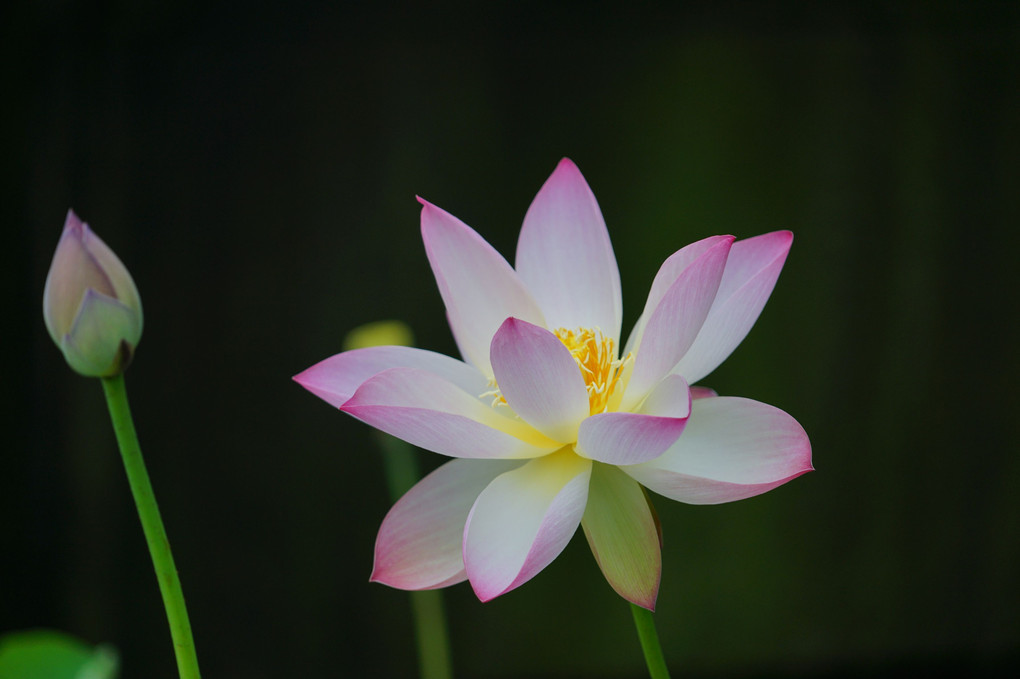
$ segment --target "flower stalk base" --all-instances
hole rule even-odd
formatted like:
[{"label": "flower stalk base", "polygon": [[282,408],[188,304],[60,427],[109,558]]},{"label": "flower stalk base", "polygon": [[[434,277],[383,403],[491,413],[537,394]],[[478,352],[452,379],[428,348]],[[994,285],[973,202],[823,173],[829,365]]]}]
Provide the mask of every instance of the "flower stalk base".
[{"label": "flower stalk base", "polygon": [[670,679],[669,671],[661,647],[654,621],[652,612],[635,604],[631,604],[631,609],[642,649],[651,679]]}]

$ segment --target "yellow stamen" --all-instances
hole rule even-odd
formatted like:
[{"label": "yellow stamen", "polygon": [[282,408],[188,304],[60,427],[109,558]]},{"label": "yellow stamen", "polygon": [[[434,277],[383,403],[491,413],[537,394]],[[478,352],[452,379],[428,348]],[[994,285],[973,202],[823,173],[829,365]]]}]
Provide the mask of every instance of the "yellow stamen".
[{"label": "yellow stamen", "polygon": [[489,379],[488,386],[493,387],[489,390],[479,395],[479,398],[491,398],[491,407],[504,406],[508,406],[506,399],[502,394],[498,386],[494,377]]},{"label": "yellow stamen", "polygon": [[611,398],[619,383],[625,367],[633,358],[630,353],[622,359],[617,359],[615,344],[612,339],[604,336],[599,328],[590,329],[580,328],[573,330],[559,328],[553,332],[569,350],[580,368],[589,396],[590,415],[606,412],[609,408]]}]

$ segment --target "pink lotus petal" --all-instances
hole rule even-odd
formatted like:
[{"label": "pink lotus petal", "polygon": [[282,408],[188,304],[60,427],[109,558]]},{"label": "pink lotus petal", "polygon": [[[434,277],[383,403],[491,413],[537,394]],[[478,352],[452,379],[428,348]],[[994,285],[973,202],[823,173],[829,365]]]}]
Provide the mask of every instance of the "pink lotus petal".
[{"label": "pink lotus petal", "polygon": [[774,287],[792,244],[793,234],[787,231],[777,231],[734,243],[713,305],[695,341],[676,367],[692,384],[710,373],[730,355],[748,333],[760,314]]},{"label": "pink lotus petal", "polygon": [[691,409],[691,397],[686,383],[681,376],[671,375],[665,378],[648,397],[637,412],[613,412],[594,415],[581,422],[575,449],[578,454],[607,464],[624,465],[636,464],[655,459],[665,452],[681,436]]},{"label": "pink lotus petal", "polygon": [[610,585],[623,598],[649,610],[654,610],[661,576],[661,557],[658,530],[646,496],[640,485],[616,467],[596,463],[592,469],[588,501],[582,520],[582,527],[596,561]]},{"label": "pink lotus petal", "polygon": [[532,461],[519,468],[499,476],[480,494],[468,518],[464,534],[464,558],[467,575],[478,598],[484,602],[515,588],[533,577],[558,556],[574,534],[584,512],[592,463],[577,456],[567,449]]},{"label": "pink lotus petal", "polygon": [[540,190],[526,213],[517,247],[516,269],[542,308],[549,329],[600,328],[605,336],[619,342],[622,313],[622,299],[618,267],[603,217],[595,198],[584,178],[574,163],[564,157]]},{"label": "pink lotus petal", "polygon": [[387,369],[399,367],[413,367],[428,371],[451,382],[469,393],[482,394],[488,389],[486,377],[471,365],[445,355],[412,347],[398,346],[378,346],[344,352],[323,360],[292,378],[309,391],[338,408],[351,397],[360,385],[373,376]]},{"label": "pink lotus petal", "polygon": [[694,386],[689,388],[692,400],[697,399],[716,397],[718,396],[717,392],[710,388],[702,386]]},{"label": "pink lotus petal", "polygon": [[711,308],[721,281],[733,237],[723,237],[708,247],[678,275],[652,311],[643,316],[648,319],[636,342],[634,370],[625,395],[622,408],[628,410],[641,401],[651,388],[677,364],[691,346]]},{"label": "pink lotus petal", "polygon": [[659,304],[672,285],[683,271],[707,251],[721,242],[727,240],[732,240],[732,236],[712,236],[685,246],[666,259],[660,267],[653,281],[642,313],[629,336],[623,355],[632,352],[636,341],[642,333],[647,319]]},{"label": "pink lotus petal", "polygon": [[370,581],[408,590],[428,589],[447,586],[466,579],[462,554],[463,534],[469,512],[480,492],[497,476],[521,465],[520,461],[496,460],[470,460],[456,459],[443,465],[420,481],[393,506],[383,521],[376,540],[374,565]]},{"label": "pink lotus petal", "polygon": [[453,384],[429,372],[414,368],[394,368],[380,373],[363,383],[351,398],[341,406],[341,410],[381,430],[422,448],[452,457],[518,459],[544,455],[559,446],[524,423],[499,414],[492,408]]},{"label": "pink lotus petal", "polygon": [[566,444],[576,439],[578,423],[589,415],[589,399],[583,376],[576,362],[567,348],[554,334],[545,329],[514,318],[508,318],[500,327],[492,341],[490,359],[498,386],[507,403],[518,416],[552,439]]},{"label": "pink lotus petal", "polygon": [[632,353],[639,337],[642,335],[647,319],[648,313],[642,313],[635,323],[628,337],[623,350],[620,355],[625,356]]},{"label": "pink lotus petal", "polygon": [[[44,287],[44,320],[52,339],[59,345],[70,330],[79,313],[83,295],[88,288],[111,299],[118,299],[116,290],[108,272],[103,267],[108,260],[112,268],[129,277],[126,268],[104,242],[90,230],[87,224],[83,223],[73,211],[69,210],[66,217],[64,227],[57,245]],[[103,258],[96,257],[99,252],[105,253]]]},{"label": "pink lotus petal", "polygon": [[791,416],[776,408],[753,400],[731,397],[695,399],[685,430],[676,443],[659,458],[642,464],[622,467],[623,471],[651,490],[675,500],[693,504],[713,504],[738,500],[765,492],[812,470],[810,444],[804,430]]},{"label": "pink lotus petal", "polygon": [[665,417],[688,418],[691,410],[692,392],[683,376],[672,374],[664,377],[639,406],[635,412],[647,415]]},{"label": "pink lotus petal", "polygon": [[522,281],[502,256],[473,230],[455,217],[426,201],[419,199],[422,204],[421,225],[426,252],[447,310],[451,328],[464,357],[487,377],[492,375],[489,360],[489,345],[496,330],[507,317],[513,316],[544,326],[543,314]]}]

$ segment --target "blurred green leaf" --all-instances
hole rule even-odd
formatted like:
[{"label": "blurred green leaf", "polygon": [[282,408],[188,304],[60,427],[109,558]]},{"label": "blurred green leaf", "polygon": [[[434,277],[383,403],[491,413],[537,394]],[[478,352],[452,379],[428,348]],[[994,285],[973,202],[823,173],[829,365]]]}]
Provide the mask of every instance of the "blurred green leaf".
[{"label": "blurred green leaf", "polygon": [[118,676],[119,661],[115,650],[107,645],[91,646],[65,633],[49,630],[30,630],[10,633],[0,637],[0,679],[114,679]]}]

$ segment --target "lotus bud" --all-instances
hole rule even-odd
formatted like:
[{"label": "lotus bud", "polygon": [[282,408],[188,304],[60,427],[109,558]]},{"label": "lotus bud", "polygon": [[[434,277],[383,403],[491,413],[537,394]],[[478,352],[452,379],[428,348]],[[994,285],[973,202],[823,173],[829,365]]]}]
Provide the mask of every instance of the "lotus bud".
[{"label": "lotus bud", "polygon": [[414,346],[414,338],[411,328],[406,324],[400,321],[377,321],[360,326],[350,331],[344,338],[343,347],[345,351],[370,347],[389,345],[404,346]]},{"label": "lotus bud", "polygon": [[45,284],[43,304],[44,320],[50,335],[73,370],[87,377],[110,377],[122,373],[129,364],[142,332],[142,309],[138,291],[128,271],[113,251],[80,220],[70,209]]}]

